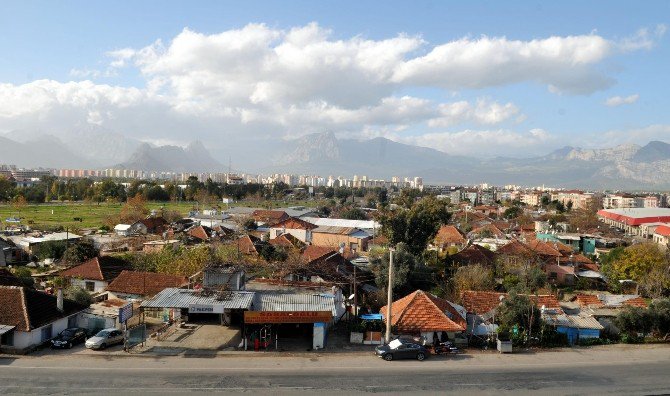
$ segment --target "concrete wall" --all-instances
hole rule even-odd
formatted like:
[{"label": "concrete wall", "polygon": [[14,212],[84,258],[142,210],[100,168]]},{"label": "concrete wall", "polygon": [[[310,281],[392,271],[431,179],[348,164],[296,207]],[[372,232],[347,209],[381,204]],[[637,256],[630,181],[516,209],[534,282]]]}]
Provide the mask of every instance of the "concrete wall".
[{"label": "concrete wall", "polygon": [[87,281],[94,282],[94,288],[93,292],[96,293],[103,292],[105,291],[107,286],[108,286],[108,283],[104,281],[93,280],[79,279],[75,278],[71,278],[69,283],[73,286],[76,286],[86,290],[86,283]]},{"label": "concrete wall", "polygon": [[[42,329],[48,327],[48,325],[33,330],[29,332],[19,331],[14,331],[13,347],[3,346],[2,350],[11,353],[26,353],[35,348],[43,343],[42,338]],[[56,321],[51,324],[52,328],[50,339],[54,337],[67,328],[68,328],[68,317],[66,317]],[[71,316],[77,316],[77,314]]]},{"label": "concrete wall", "polygon": [[270,231],[270,239],[274,239],[278,237],[283,234],[289,234],[301,241],[308,243],[312,241],[312,234],[311,230],[295,229],[271,228]]},{"label": "concrete wall", "polygon": [[340,248],[339,247],[341,243],[346,243],[345,244],[348,249],[352,243],[358,244],[357,251],[366,251],[369,237],[363,238],[357,238],[351,237],[347,235],[333,234],[319,233],[312,233],[312,244],[316,246],[324,246],[336,248]]}]

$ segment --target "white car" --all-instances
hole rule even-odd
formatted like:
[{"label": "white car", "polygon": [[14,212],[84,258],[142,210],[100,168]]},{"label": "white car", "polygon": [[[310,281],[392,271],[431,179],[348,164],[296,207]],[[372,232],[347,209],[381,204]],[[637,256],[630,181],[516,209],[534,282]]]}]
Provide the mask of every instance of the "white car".
[{"label": "white car", "polygon": [[124,344],[124,335],[122,331],[115,328],[108,328],[100,331],[94,336],[88,339],[85,343],[86,348],[91,349],[99,349],[101,350],[113,345],[120,344]]}]

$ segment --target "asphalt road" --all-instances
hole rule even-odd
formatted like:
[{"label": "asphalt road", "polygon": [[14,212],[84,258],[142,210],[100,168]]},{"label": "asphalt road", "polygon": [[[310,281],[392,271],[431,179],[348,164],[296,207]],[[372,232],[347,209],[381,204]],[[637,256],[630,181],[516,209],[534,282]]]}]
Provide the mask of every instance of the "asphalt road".
[{"label": "asphalt road", "polygon": [[224,392],[262,394],[308,394],[399,393],[518,394],[583,395],[606,394],[670,394],[670,346],[615,347],[508,355],[486,354],[473,354],[454,357],[435,357],[426,361],[400,361],[386,362],[366,354],[315,354],[298,357],[261,355],[250,352],[246,355],[189,358],[185,357],[158,357],[76,356],[63,355],[13,358],[0,358],[0,394],[50,394],[207,393]]}]

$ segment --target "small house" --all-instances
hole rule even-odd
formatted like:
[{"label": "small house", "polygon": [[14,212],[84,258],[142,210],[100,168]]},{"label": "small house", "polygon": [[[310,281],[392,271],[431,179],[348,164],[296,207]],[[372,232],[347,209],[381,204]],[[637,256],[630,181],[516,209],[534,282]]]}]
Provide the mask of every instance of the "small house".
[{"label": "small house", "polygon": [[70,327],[76,327],[78,322],[78,315],[87,308],[77,303],[63,298],[62,290],[55,296],[29,288],[13,286],[0,286],[0,335],[0,351],[14,353],[26,353],[49,341],[63,330]]}]

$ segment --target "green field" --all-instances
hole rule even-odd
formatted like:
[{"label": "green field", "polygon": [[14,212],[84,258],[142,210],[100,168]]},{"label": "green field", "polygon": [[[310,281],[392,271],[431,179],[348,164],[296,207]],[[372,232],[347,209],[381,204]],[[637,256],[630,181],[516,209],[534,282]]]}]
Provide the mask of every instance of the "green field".
[{"label": "green field", "polygon": [[[21,224],[34,229],[49,228],[60,226],[75,230],[85,228],[98,228],[104,224],[107,217],[119,214],[123,203],[103,203],[99,204],[78,202],[80,203],[62,203],[34,204],[18,209],[11,205],[4,204],[0,205],[0,219],[2,223],[0,229],[15,224],[4,221],[9,217],[17,217],[21,219]],[[291,206],[308,206],[313,207],[322,202],[316,201],[243,201],[237,202],[232,206],[238,206],[272,208]],[[150,210],[164,208],[177,211],[183,215],[185,215],[198,204],[194,202],[149,202],[147,205]],[[226,204],[220,204],[222,208],[226,209]],[[74,220],[81,217],[81,221]]]}]

